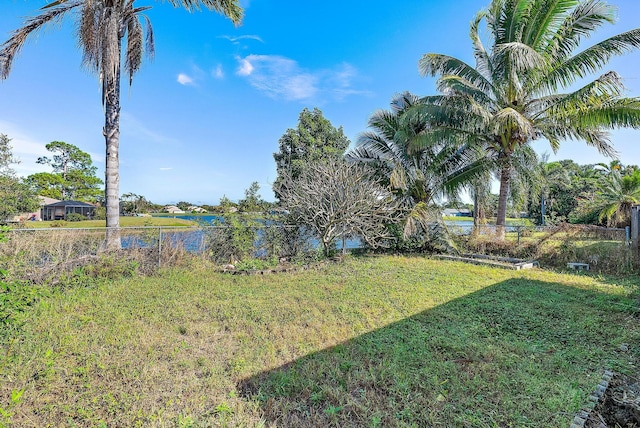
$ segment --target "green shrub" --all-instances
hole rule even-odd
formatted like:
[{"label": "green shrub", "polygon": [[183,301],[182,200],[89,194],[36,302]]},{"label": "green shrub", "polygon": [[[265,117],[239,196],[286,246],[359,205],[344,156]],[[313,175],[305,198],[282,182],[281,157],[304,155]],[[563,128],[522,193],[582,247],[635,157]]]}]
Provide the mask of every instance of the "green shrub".
[{"label": "green shrub", "polygon": [[261,270],[270,269],[276,267],[278,263],[278,259],[276,257],[272,257],[265,260],[255,258],[251,258],[245,259],[235,264],[236,270]]},{"label": "green shrub", "polygon": [[97,220],[106,220],[106,208],[104,207],[96,207],[95,211],[94,209],[94,214],[92,217],[92,219]]},{"label": "green shrub", "polygon": [[86,220],[86,217],[78,213],[71,213],[66,216],[66,221],[72,222],[76,222]]},{"label": "green shrub", "polygon": [[318,246],[318,248],[307,251],[299,252],[292,258],[291,262],[296,265],[302,266],[317,263],[327,259],[325,255],[322,248]]},{"label": "green shrub", "polygon": [[36,303],[43,294],[46,289],[31,285],[25,281],[5,280],[5,271],[0,270],[0,344],[9,338],[15,331],[21,327],[24,322],[22,316],[25,311]]},{"label": "green shrub", "polygon": [[256,250],[257,230],[260,224],[255,218],[249,215],[237,214],[229,214],[224,217],[224,220],[215,220],[213,228],[205,229],[205,240],[211,259],[218,263],[233,262],[249,258],[254,257]]}]

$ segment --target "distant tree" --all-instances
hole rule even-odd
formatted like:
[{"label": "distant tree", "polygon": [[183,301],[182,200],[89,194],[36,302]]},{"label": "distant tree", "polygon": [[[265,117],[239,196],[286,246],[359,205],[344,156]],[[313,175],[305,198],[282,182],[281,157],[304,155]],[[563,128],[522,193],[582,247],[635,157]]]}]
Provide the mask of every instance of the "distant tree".
[{"label": "distant tree", "polygon": [[568,170],[559,162],[547,162],[548,155],[544,154],[537,167],[538,171],[538,177],[537,186],[530,191],[531,201],[529,207],[528,214],[531,219],[538,224],[556,223],[562,221],[566,221],[566,217],[558,215],[556,208],[557,203],[556,194],[560,192],[565,192],[569,190],[571,186],[571,179]]},{"label": "distant tree", "polygon": [[232,201],[225,195],[224,195],[220,198],[219,203],[220,211],[223,213],[227,213],[232,211],[237,210],[238,204],[237,204]]},{"label": "distant tree", "polygon": [[335,248],[336,239],[350,237],[358,237],[374,248],[379,246],[384,238],[392,238],[385,225],[397,221],[398,212],[398,201],[390,191],[378,183],[373,177],[371,170],[362,165],[335,159],[329,159],[322,162],[309,163],[296,178],[284,172],[282,176],[280,191],[282,204],[290,213],[291,218],[298,224],[310,228],[321,243],[325,255],[330,255]]},{"label": "distant tree", "polygon": [[540,173],[539,186],[532,195],[532,202],[529,207],[529,217],[541,223],[542,209],[542,201],[544,200],[546,220],[552,223],[568,221],[572,223],[586,223],[597,222],[597,216],[592,215],[587,205],[594,200],[596,192],[600,190],[605,178],[604,170],[593,165],[580,165],[571,160],[562,160],[548,163],[543,160],[539,165]]},{"label": "distant tree", "polygon": [[40,206],[34,192],[21,180],[17,177],[12,165],[19,162],[14,156],[12,151],[11,140],[6,134],[0,134],[0,222],[4,222],[12,216],[17,214],[35,211]]},{"label": "distant tree", "polygon": [[51,166],[54,173],[37,173],[27,177],[27,181],[34,191],[40,195],[65,200],[77,200],[95,202],[103,192],[101,188],[103,182],[96,176],[97,168],[93,165],[91,156],[74,145],[58,141],[54,141],[46,145],[47,150],[53,153],[52,157],[39,157],[36,163]]},{"label": "distant tree", "polygon": [[151,209],[152,203],[147,200],[144,196],[140,195],[131,192],[122,195],[120,200],[120,204],[121,208],[123,214],[128,215],[136,214],[140,213],[147,212]]},{"label": "distant tree", "polygon": [[273,155],[276,165],[278,175],[273,186],[276,197],[280,200],[279,190],[282,186],[282,177],[285,173],[287,178],[294,180],[300,175],[305,165],[311,162],[329,159],[336,159],[342,157],[350,142],[344,134],[342,127],[336,128],[323,115],[321,109],[315,108],[311,111],[305,107],[299,115],[298,124],[295,129],[288,129],[279,140],[279,150]]},{"label": "distant tree", "polygon": [[219,207],[217,206],[206,204],[202,204],[201,207],[210,213],[218,212],[219,211]]},{"label": "distant tree", "polygon": [[58,174],[47,172],[42,172],[38,173],[32,174],[25,178],[25,181],[30,187],[38,195],[60,200],[64,199],[63,194],[63,190],[64,186],[62,176]]},{"label": "distant tree", "polygon": [[54,141],[46,145],[46,149],[54,154],[52,158],[46,157],[38,157],[37,164],[44,164],[52,166],[54,172],[61,174],[63,180],[67,180],[67,174],[73,170],[77,170],[96,169],[90,165],[92,162],[89,154],[81,150],[77,146],[59,141]]},{"label": "distant tree", "polygon": [[260,187],[258,182],[252,182],[249,188],[245,189],[245,198],[238,201],[238,207],[241,212],[256,212],[263,211],[265,207],[265,201],[261,197],[259,193]]}]

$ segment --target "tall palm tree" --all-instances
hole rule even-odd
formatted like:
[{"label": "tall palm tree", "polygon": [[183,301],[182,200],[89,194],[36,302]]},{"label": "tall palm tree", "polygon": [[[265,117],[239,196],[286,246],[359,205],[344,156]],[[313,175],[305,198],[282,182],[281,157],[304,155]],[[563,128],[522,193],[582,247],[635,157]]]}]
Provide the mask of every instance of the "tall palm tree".
[{"label": "tall palm tree", "polygon": [[[120,249],[119,216],[119,157],[120,90],[122,57],[130,86],[135,73],[140,69],[144,53],[151,57],[154,52],[154,43],[153,32],[150,21],[144,13],[151,6],[137,6],[138,0],[55,0],[45,5],[37,16],[27,19],[24,26],[14,31],[9,39],[0,46],[0,79],[6,79],[9,75],[14,59],[30,36],[36,33],[49,23],[57,22],[71,13],[76,13],[78,41],[83,53],[83,64],[98,76],[102,87],[102,100],[105,110],[105,124],[103,130],[106,146],[105,190],[107,238],[105,243],[107,249]],[[236,25],[241,21],[243,12],[237,0],[165,0],[174,7],[183,7],[190,11],[199,10],[202,6],[220,13],[231,19]]]},{"label": "tall palm tree", "polygon": [[[423,116],[432,124],[432,133],[439,139],[442,133],[455,134],[494,153],[499,163],[500,188],[497,221],[499,236],[504,236],[508,194],[514,171],[514,152],[540,138],[547,139],[555,152],[564,139],[582,140],[605,155],[615,157],[615,151],[609,141],[607,131],[619,127],[640,127],[640,98],[624,98],[621,78],[614,72],[607,72],[591,82],[575,90],[570,89],[578,80],[598,71],[614,56],[623,54],[640,47],[640,28],[611,37],[579,52],[583,39],[589,36],[600,26],[615,19],[616,9],[600,0],[493,0],[487,9],[480,12],[472,22],[470,32],[476,61],[475,68],[456,58],[441,54],[425,54],[418,63],[422,75],[439,76],[437,87],[442,94],[424,98],[414,113]],[[483,21],[488,29],[489,49],[485,48],[478,32]]]}]

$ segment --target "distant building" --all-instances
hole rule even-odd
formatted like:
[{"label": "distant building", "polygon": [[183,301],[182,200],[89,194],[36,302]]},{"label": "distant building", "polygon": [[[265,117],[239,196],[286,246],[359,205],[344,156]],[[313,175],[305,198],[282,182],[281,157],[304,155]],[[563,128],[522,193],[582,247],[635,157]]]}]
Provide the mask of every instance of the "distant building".
[{"label": "distant building", "polygon": [[173,214],[183,214],[186,212],[176,206],[165,206],[164,208],[165,212]]},{"label": "distant building", "polygon": [[41,218],[46,221],[57,220],[65,220],[69,214],[79,214],[87,218],[91,218],[95,213],[95,206],[88,203],[77,201],[57,201],[43,206],[41,210]]},{"label": "distant building", "polygon": [[204,208],[197,206],[191,206],[187,208],[188,213],[189,212],[202,213],[207,213],[207,209],[206,211]]}]

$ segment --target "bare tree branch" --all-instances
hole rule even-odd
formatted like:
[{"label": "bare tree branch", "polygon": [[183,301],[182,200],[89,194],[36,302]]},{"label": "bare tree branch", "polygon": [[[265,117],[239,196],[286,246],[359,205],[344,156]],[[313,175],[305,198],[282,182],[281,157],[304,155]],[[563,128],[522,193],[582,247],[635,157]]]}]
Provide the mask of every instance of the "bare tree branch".
[{"label": "bare tree branch", "polygon": [[363,165],[349,164],[341,160],[329,160],[325,162],[307,164],[298,178],[293,179],[290,174],[283,174],[280,189],[283,205],[291,214],[297,223],[308,226],[322,243],[325,255],[330,254],[337,239],[349,237],[359,238],[373,248],[381,246],[385,239],[392,238],[385,225],[396,221],[399,214],[399,205],[392,193],[373,179],[369,170]]}]

